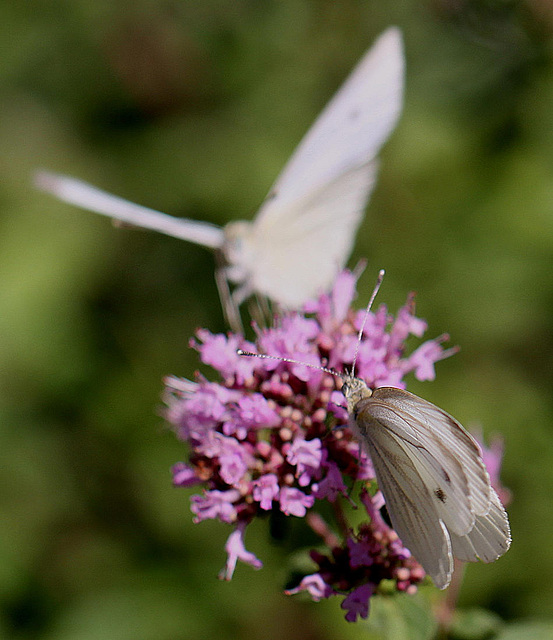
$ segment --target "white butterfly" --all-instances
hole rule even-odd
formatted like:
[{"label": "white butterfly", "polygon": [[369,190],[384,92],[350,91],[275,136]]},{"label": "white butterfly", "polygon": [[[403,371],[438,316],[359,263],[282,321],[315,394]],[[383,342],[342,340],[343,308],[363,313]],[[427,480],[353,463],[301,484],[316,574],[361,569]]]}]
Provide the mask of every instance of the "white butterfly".
[{"label": "white butterfly", "polygon": [[371,391],[362,379],[345,377],[342,390],[347,400],[351,428],[370,454],[379,487],[383,494],[392,524],[402,541],[441,590],[449,585],[453,570],[453,560],[493,562],[508,550],[511,540],[508,518],[496,492],[491,486],[479,445],[458,421],[436,406],[404,390],[391,387],[381,387]]},{"label": "white butterfly", "polygon": [[[353,360],[351,375],[338,373],[328,369],[323,370],[343,379],[342,391],[347,401],[350,428],[371,457],[379,488],[382,492],[393,527],[405,545],[440,589],[447,588],[452,577],[454,557],[460,560],[492,562],[508,551],[511,540],[508,516],[490,482],[479,445],[457,420],[439,408],[411,393],[394,387],[381,387],[371,390],[363,380],[354,376],[356,353]],[[384,274],[382,270],[367,308],[366,320]],[[364,321],[359,333],[358,349],[364,329]],[[285,358],[273,357],[279,360],[297,362]]]},{"label": "white butterfly", "polygon": [[403,100],[404,59],[401,34],[397,28],[390,28],[379,37],[317,119],[297,148],[273,186],[253,221],[229,223],[224,229],[208,223],[175,218],[111,195],[76,179],[47,172],[37,173],[36,184],[64,201],[134,225],[151,229],[221,251],[224,258],[224,270],[217,283],[228,293],[227,279],[238,285],[232,294],[234,310],[226,308],[228,315],[236,315],[236,307],[253,293],[261,294],[288,308],[297,308],[307,300],[330,287],[336,274],[344,265],[351,251],[355,235],[376,178],[377,164],[376,156],[398,120]]}]

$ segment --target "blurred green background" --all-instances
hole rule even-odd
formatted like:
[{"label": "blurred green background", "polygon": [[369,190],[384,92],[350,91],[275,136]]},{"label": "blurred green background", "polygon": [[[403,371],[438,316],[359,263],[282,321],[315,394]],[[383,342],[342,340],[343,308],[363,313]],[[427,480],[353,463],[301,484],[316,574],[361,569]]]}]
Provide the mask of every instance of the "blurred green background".
[{"label": "blurred green background", "polygon": [[503,638],[553,638],[553,500],[553,340],[551,332],[553,297],[553,5],[547,0],[308,1],[221,1],[7,0],[0,5],[0,567],[0,638],[53,640],[310,639],[431,637],[423,622],[393,620],[382,603],[370,625],[347,625],[337,599],[318,604],[281,594],[287,575],[287,549],[272,545],[263,524],[250,528],[246,544],[266,563],[262,572],[240,565],[230,585],[215,579],[225,560],[223,545],[231,529],[214,522],[192,525],[188,491],[172,489],[169,468],[186,454],[159,417],[162,376],[192,376],[198,361],[187,342],[197,327],[224,330],[213,274],[213,257],[207,250],[152,233],[115,229],[103,218],[77,210],[31,189],[31,174],[39,166],[74,175],[131,200],[176,215],[222,223],[251,216],[310,123],[376,36],[392,23],[404,29],[407,64],[406,102],[401,122],[382,154],[382,171],[349,265],[366,256],[369,265],[360,282],[360,306],[365,305],[378,267],[388,271],[379,299],[395,311],[410,290],[418,292],[418,313],[429,321],[428,338],[448,331],[461,353],[439,364],[435,383],[409,383],[409,388],[446,409],[468,426],[480,424],[486,434],[502,433],[506,446],[503,480],[513,493],[510,512],[514,543],[508,554],[494,565],[468,566],[459,601],[467,619],[456,637],[478,639],[495,615],[516,624]]}]

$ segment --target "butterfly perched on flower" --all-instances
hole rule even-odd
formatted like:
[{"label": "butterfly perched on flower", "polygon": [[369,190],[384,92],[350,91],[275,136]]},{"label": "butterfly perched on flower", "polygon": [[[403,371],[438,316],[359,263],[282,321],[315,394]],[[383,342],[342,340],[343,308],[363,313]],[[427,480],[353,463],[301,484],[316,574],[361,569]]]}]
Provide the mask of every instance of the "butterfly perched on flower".
[{"label": "butterfly perched on flower", "polygon": [[440,589],[446,588],[450,583],[454,566],[453,560],[493,562],[510,548],[511,538],[508,517],[490,480],[479,445],[457,420],[435,405],[403,389],[390,386],[381,386],[371,389],[363,379],[355,376],[355,366],[369,313],[384,276],[382,269],[361,324],[350,373],[339,373],[330,369],[284,357],[239,351],[241,355],[281,361],[322,370],[342,379],[341,391],[346,398],[350,429],[370,456],[379,488],[383,495],[394,530]]}]

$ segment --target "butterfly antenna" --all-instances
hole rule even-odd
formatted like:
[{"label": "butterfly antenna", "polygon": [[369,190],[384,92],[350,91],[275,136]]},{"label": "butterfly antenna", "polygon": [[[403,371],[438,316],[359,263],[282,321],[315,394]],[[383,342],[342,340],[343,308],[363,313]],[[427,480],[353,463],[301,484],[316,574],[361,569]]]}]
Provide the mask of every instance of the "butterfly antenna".
[{"label": "butterfly antenna", "polygon": [[358,336],[358,340],[353,360],[351,374],[342,374],[331,369],[309,363],[299,361],[294,359],[266,354],[259,354],[238,349],[236,352],[238,356],[253,357],[264,359],[269,359],[304,366],[325,372],[342,379],[354,377],[355,367],[361,341],[365,325],[372,306],[383,280],[385,274],[385,270],[381,269],[378,274],[377,281],[369,301]]},{"label": "butterfly antenna", "polygon": [[270,355],[266,354],[258,354],[250,352],[244,351],[242,349],[238,349],[236,352],[238,356],[252,357],[275,360],[299,365],[304,366],[323,371],[332,375],[336,377],[343,378],[343,374],[340,373],[328,368],[283,357]]},{"label": "butterfly antenna", "polygon": [[377,280],[373,291],[368,304],[366,310],[361,327],[358,334],[358,339],[352,365],[351,374],[352,377],[355,377],[355,367],[365,325],[371,309],[373,303],[375,299],[383,280],[385,274],[385,270],[381,269],[378,274]]}]

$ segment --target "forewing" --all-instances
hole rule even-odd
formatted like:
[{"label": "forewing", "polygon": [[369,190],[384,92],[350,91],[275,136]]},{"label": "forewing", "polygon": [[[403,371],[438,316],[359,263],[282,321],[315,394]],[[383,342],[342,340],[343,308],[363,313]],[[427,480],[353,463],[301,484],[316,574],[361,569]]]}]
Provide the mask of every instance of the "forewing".
[{"label": "forewing", "polygon": [[264,206],[258,214],[259,218],[278,217],[281,211],[309,194],[317,191],[353,169],[373,160],[395,126],[402,107],[404,76],[404,59],[401,34],[397,28],[391,28],[382,34],[361,60],[342,86],[330,101],[302,140],[270,191],[268,201],[279,201],[279,207]]},{"label": "forewing", "polygon": [[35,186],[45,191],[68,203],[99,214],[139,227],[157,231],[174,237],[215,249],[222,247],[224,239],[223,229],[209,223],[173,217],[146,207],[132,203],[122,198],[110,194],[84,182],[67,176],[41,171],[35,175]]},{"label": "forewing", "polygon": [[453,566],[449,536],[445,527],[439,517],[432,499],[424,482],[410,457],[405,452],[405,444],[384,426],[373,423],[370,430],[370,438],[364,440],[373,464],[378,484],[385,498],[388,511],[393,527],[405,545],[440,589],[446,588],[450,582]]},{"label": "forewing", "polygon": [[[371,400],[379,401],[404,418],[403,423],[402,435],[416,443],[423,445],[430,455],[438,460],[447,455],[456,460],[466,479],[471,510],[476,515],[484,515],[489,511],[491,491],[489,476],[482,459],[479,445],[457,420],[438,407],[406,391],[390,387],[383,387],[375,390]],[[457,534],[462,532],[456,529]]]},{"label": "forewing", "polygon": [[[376,162],[369,163],[351,170],[295,204],[294,208],[282,211],[280,215],[256,220],[253,229],[251,263],[246,270],[251,274],[252,288],[287,307],[297,308],[307,300],[330,288],[337,272],[343,267],[350,253],[368,194],[374,182],[376,173]],[[276,202],[265,205],[278,207],[280,203]]]},{"label": "forewing", "polygon": [[404,61],[399,29],[392,28],[385,32],[361,61],[321,114],[295,151],[254,220],[252,230],[252,247],[246,271],[251,274],[251,288],[288,307],[297,307],[331,286],[336,274],[344,265],[351,252],[354,238],[376,178],[377,168],[376,155],[396,123],[402,104]]},{"label": "forewing", "polygon": [[462,535],[468,533],[474,526],[475,516],[471,508],[468,483],[461,464],[450,451],[431,437],[419,438],[417,431],[423,428],[417,411],[405,403],[402,408],[396,407],[374,395],[360,403],[364,412],[368,412],[374,418],[396,436],[421,477],[433,502],[439,518],[443,520],[448,529]]}]

